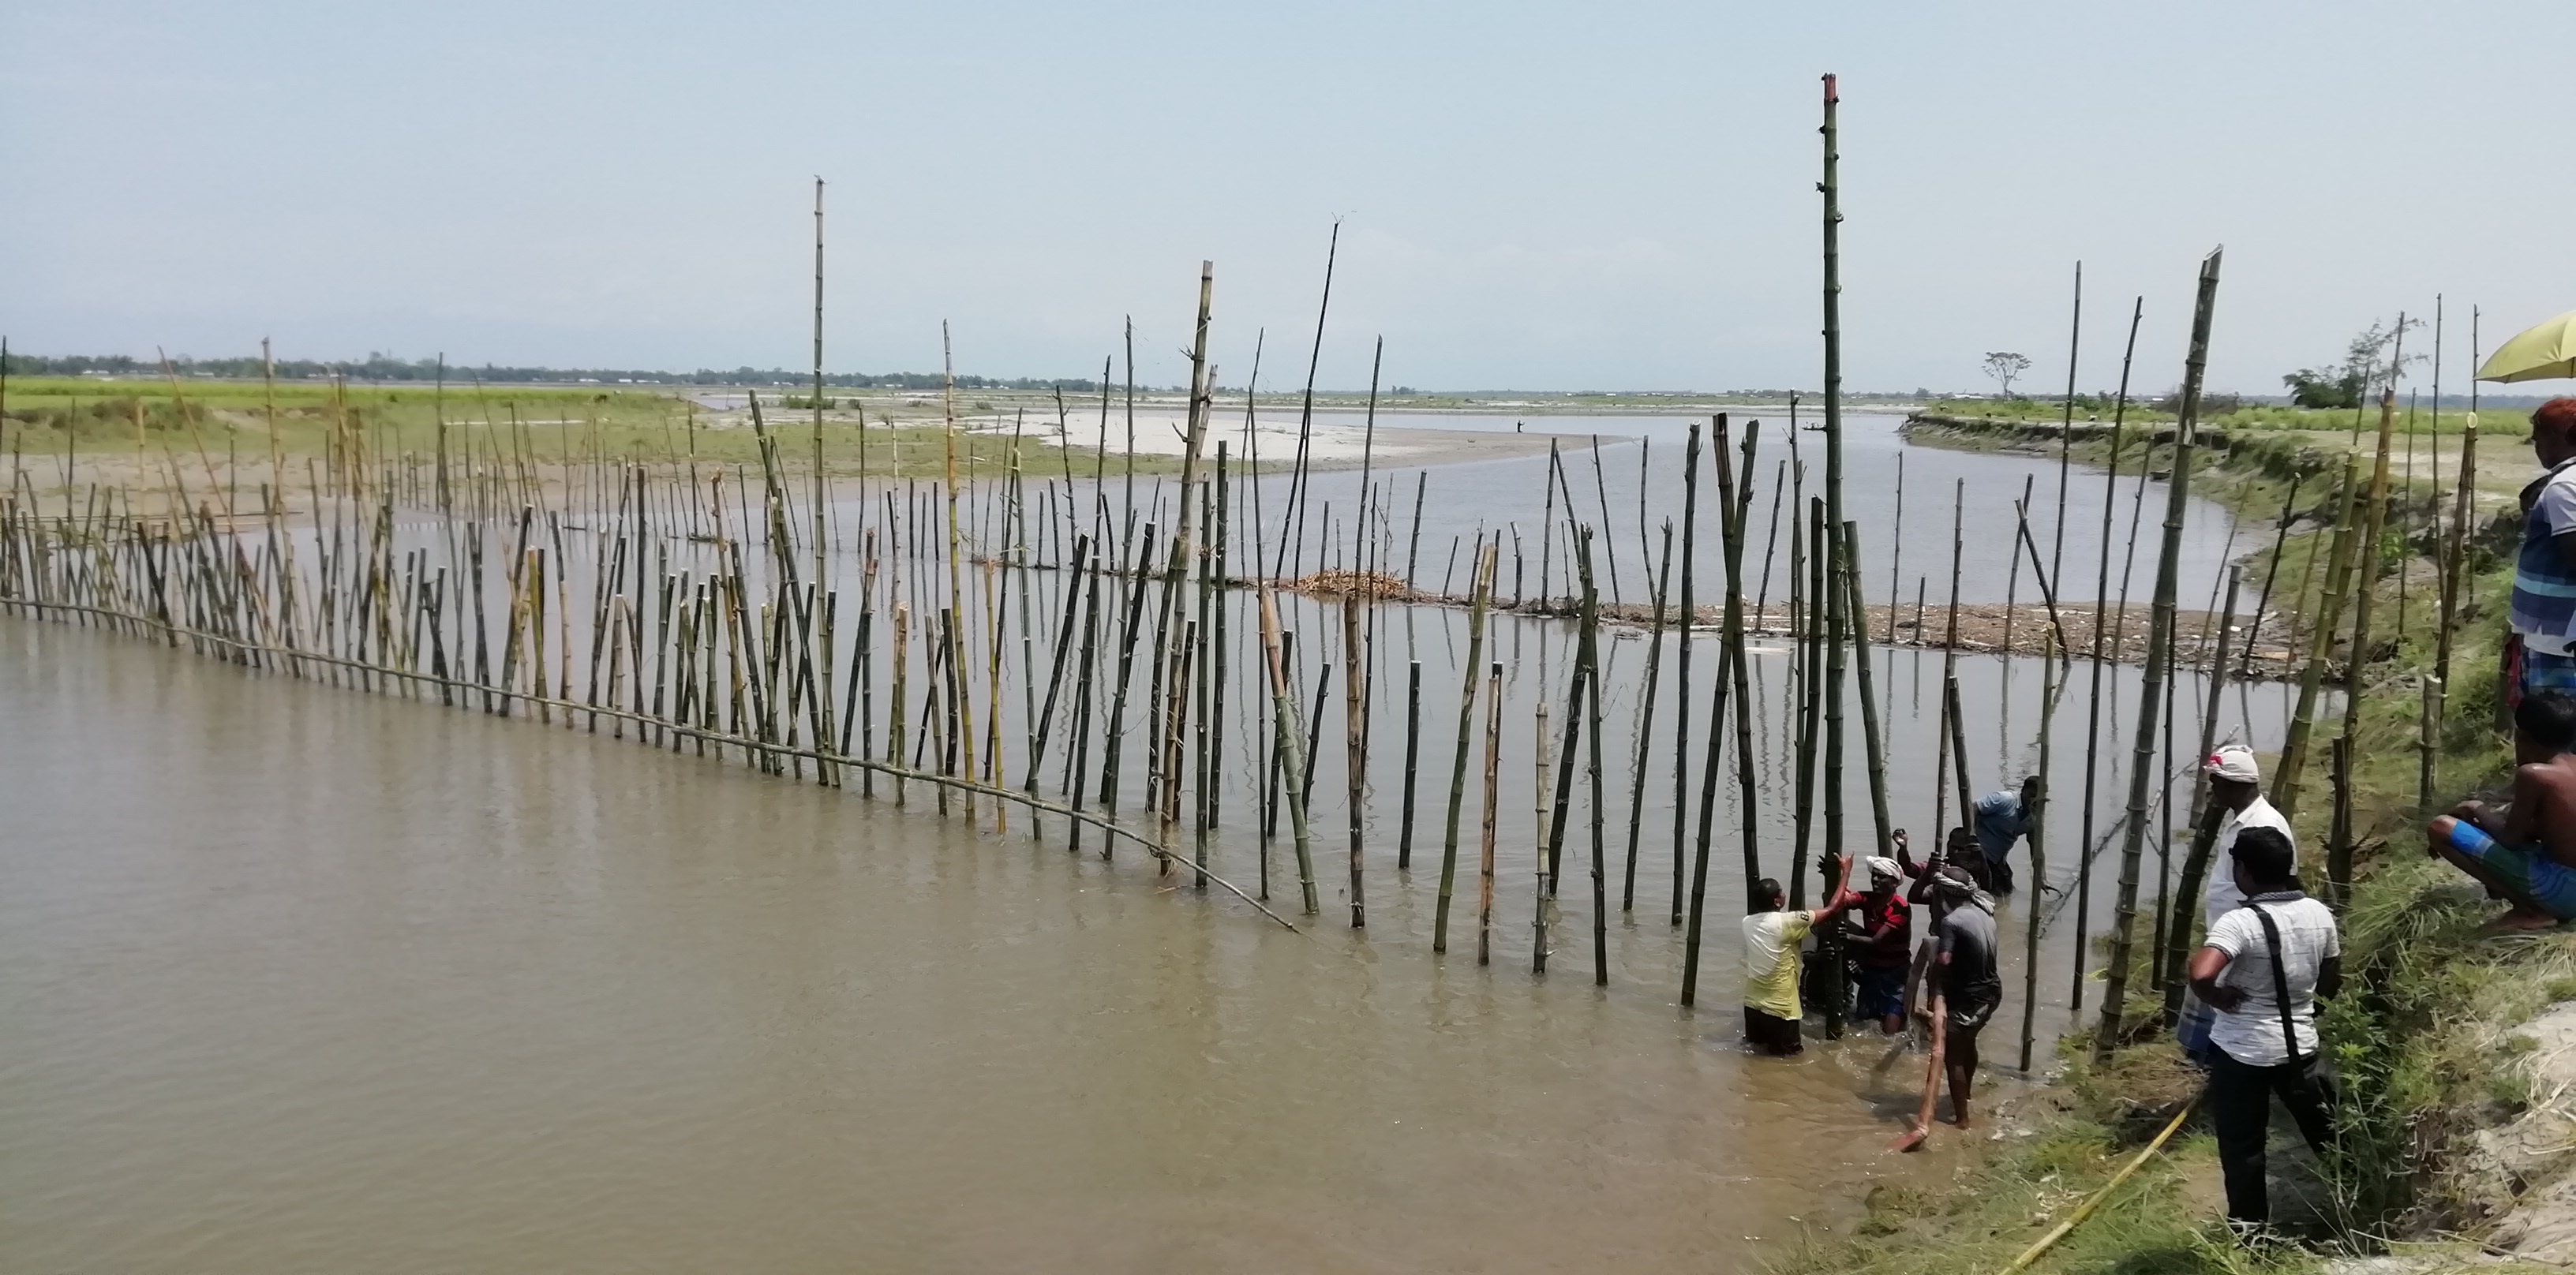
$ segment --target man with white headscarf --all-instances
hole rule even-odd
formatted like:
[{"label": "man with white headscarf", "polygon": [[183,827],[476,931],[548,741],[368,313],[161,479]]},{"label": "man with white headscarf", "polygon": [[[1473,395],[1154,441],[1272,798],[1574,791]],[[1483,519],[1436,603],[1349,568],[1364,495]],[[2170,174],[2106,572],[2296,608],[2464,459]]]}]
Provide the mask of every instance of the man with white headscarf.
[{"label": "man with white headscarf", "polygon": [[[2267,828],[2278,832],[2286,843],[2296,846],[2288,820],[2260,793],[2260,769],[2251,748],[2233,744],[2219,748],[2202,763],[2212,809],[2226,812],[2215,836],[2209,862],[2209,880],[2204,893],[2205,924],[2213,930],[2221,919],[2244,905],[2246,896],[2236,880],[2232,851],[2240,834],[2250,828]],[[2217,1011],[2188,993],[2177,1026],[2177,1038],[2187,1057],[2206,1065]]]},{"label": "man with white headscarf", "polygon": [[1850,953],[1857,990],[1852,1016],[1855,1020],[1878,1019],[1886,1036],[1905,1030],[1905,981],[1910,962],[1913,927],[1910,906],[1899,890],[1904,875],[1900,864],[1892,858],[1872,856],[1865,861],[1871,884],[1857,912],[1858,932],[1852,935]]}]

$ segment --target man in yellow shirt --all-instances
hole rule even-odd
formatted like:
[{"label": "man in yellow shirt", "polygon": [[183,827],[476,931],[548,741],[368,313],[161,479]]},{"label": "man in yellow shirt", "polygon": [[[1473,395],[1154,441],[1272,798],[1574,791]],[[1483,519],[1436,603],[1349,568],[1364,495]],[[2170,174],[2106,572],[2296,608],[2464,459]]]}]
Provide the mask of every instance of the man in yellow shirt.
[{"label": "man in yellow shirt", "polygon": [[1755,910],[1742,920],[1746,945],[1744,1037],[1747,1043],[1777,1057],[1802,1052],[1801,1023],[1803,1013],[1798,992],[1800,943],[1816,925],[1862,903],[1866,896],[1852,893],[1840,882],[1824,908],[1785,912],[1785,893],[1776,879],[1764,878],[1755,885],[1753,903]]}]

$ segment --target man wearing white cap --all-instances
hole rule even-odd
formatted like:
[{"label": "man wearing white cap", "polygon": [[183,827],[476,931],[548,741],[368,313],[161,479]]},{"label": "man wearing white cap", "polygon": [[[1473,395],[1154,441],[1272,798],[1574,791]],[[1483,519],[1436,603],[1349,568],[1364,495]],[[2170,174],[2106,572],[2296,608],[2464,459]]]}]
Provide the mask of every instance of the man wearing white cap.
[{"label": "man wearing white cap", "polygon": [[[2245,905],[2246,896],[2236,880],[2231,851],[2240,833],[2256,827],[2275,829],[2287,843],[2296,846],[2288,820],[2260,793],[2260,771],[2252,749],[2233,744],[2221,747],[2203,762],[2213,807],[2227,812],[2216,834],[2210,859],[2209,879],[2205,892],[2205,923],[2212,928],[2228,914]],[[2216,1012],[2195,996],[2188,996],[2176,1032],[2186,1054],[2196,1059],[2206,1059]]]}]

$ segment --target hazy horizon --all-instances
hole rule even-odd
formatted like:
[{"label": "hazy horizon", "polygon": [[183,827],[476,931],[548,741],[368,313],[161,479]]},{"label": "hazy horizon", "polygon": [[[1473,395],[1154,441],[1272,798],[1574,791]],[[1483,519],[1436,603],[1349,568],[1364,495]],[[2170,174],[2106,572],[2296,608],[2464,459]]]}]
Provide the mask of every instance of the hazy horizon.
[{"label": "hazy horizon", "polygon": [[2028,355],[2024,394],[2064,388],[2070,272],[2086,262],[2080,391],[2114,385],[2133,296],[2146,298],[2132,388],[2153,396],[2177,382],[2194,269],[2211,246],[2228,246],[2208,382],[2214,391],[2276,395],[2283,372],[2336,359],[2353,331],[2448,300],[2443,388],[2466,387],[2470,306],[2483,306],[2485,345],[2576,305],[2576,248],[2560,235],[2576,186],[2553,135],[2576,8],[2527,2],[2275,11],[2202,2],[2120,13],[2013,3],[1934,12],[1885,3],[1803,12],[1752,6],[899,6],[459,5],[350,11],[299,2],[220,10],[143,0],[17,5],[0,49],[0,161],[14,177],[0,197],[0,332],[34,353],[252,353],[347,358],[362,350],[572,368],[796,368],[810,359],[813,176],[828,179],[827,367],[936,371],[945,320],[961,367],[993,376],[1095,377],[1134,317],[1139,381],[1178,384],[1202,258],[1217,263],[1213,355],[1226,382],[1280,389],[1303,382],[1331,225],[1344,225],[1319,381],[1364,389],[1375,337],[1385,336],[1385,381],[1448,394],[1717,385],[1819,388],[1817,75],[1841,75],[1846,383],[1857,392],[1992,391],[1977,363],[1989,349]]}]

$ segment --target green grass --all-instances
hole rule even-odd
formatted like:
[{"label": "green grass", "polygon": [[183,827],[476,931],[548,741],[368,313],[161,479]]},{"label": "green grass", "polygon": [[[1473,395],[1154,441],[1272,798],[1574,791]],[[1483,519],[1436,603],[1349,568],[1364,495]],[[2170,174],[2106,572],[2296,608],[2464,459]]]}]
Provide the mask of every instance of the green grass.
[{"label": "green grass", "polygon": [[[450,457],[552,466],[601,459],[662,465],[757,466],[760,452],[746,413],[696,410],[680,396],[648,390],[448,387],[443,396],[427,386],[333,388],[310,380],[279,384],[273,395],[257,382],[197,382],[102,381],[80,378],[11,378],[5,408],[5,444],[11,451],[50,455],[72,452],[103,459],[163,448],[264,464],[271,453],[271,421],[277,450],[290,459],[326,456],[339,440],[353,438],[378,458],[434,457],[443,428]],[[895,391],[833,395],[822,432],[828,473],[929,476],[945,472],[946,442],[939,396]],[[986,477],[1008,470],[1013,444],[1006,430],[1031,395],[961,394],[960,473]],[[810,411],[765,410],[786,469],[809,473],[813,436]],[[1051,428],[1054,408],[1050,397],[1018,447],[1024,471],[1061,474],[1068,457],[1039,435],[1040,422]],[[1176,472],[1179,458],[1139,455],[1135,470],[1149,475]],[[1096,453],[1075,447],[1070,458],[1077,473],[1089,472]],[[1112,457],[1111,467],[1124,473],[1124,457]]]}]

